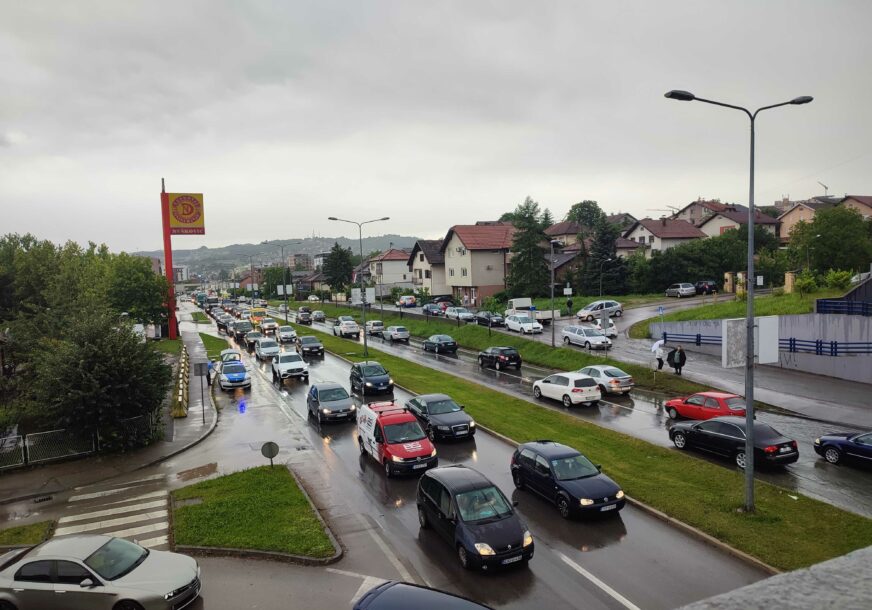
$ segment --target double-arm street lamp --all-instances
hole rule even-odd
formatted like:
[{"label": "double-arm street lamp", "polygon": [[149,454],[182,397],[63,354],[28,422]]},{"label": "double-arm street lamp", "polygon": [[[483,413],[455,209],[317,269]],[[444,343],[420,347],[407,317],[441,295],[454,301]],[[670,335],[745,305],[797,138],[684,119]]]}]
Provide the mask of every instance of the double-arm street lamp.
[{"label": "double-arm street lamp", "polygon": [[[362,319],[363,325],[361,329],[364,341],[364,357],[368,357],[368,345],[366,329],[366,294],[365,285],[363,279],[364,275],[361,271],[360,279]],[[389,220],[389,216],[376,219],[360,222],[342,219],[335,217],[329,217],[328,220],[348,223],[358,226],[359,232],[359,247],[361,262],[361,266],[363,263],[362,238],[362,225]]]},{"label": "double-arm street lamp", "polygon": [[750,121],[750,177],[748,215],[747,277],[746,281],[747,299],[746,328],[745,388],[746,418],[745,471],[745,510],[752,513],[755,509],[754,494],[754,356],[754,289],[755,285],[754,264],[754,222],[755,218],[754,195],[755,159],[755,119],[761,111],[788,105],[800,105],[809,103],[814,99],[810,96],[800,96],[789,101],[762,107],[753,112],[743,107],[697,97],[688,91],[673,90],[665,94],[666,98],[682,101],[697,101],[738,110],[745,113]]}]

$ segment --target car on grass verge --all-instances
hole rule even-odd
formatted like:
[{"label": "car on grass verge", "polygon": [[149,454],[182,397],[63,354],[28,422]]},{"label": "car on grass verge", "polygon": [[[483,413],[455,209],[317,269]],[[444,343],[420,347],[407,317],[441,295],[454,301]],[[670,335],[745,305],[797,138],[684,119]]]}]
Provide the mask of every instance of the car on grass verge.
[{"label": "car on grass verge", "polygon": [[351,391],[356,393],[361,396],[369,394],[374,394],[385,393],[389,394],[393,392],[394,382],[384,367],[379,363],[375,361],[364,361],[352,364],[350,375],[350,383]]},{"label": "car on grass verge", "polygon": [[351,396],[340,383],[332,382],[320,382],[312,385],[307,395],[307,407],[310,414],[320,423],[327,421],[346,420],[356,419],[357,409]]},{"label": "car on grass verge", "polygon": [[246,366],[241,361],[229,361],[220,364],[217,370],[218,385],[221,390],[230,390],[236,388],[251,388],[251,376]]},{"label": "car on grass verge", "polygon": [[432,351],[435,353],[456,353],[458,348],[457,344],[451,336],[439,334],[437,335],[432,335],[422,342],[422,347],[424,351]]},{"label": "car on grass verge", "polygon": [[405,406],[419,421],[432,442],[442,439],[461,439],[473,437],[477,428],[473,418],[464,412],[463,406],[459,405],[446,394],[426,394],[417,396],[406,402]]},{"label": "car on grass verge", "polygon": [[312,355],[324,356],[324,346],[316,336],[302,336],[297,339],[296,346],[296,351],[303,356]]},{"label": "car on grass verge", "polygon": [[300,354],[292,352],[285,352],[277,354],[273,357],[271,366],[272,374],[272,378],[274,382],[280,382],[286,379],[293,378],[298,378],[308,383],[309,377],[308,365],[305,362]]},{"label": "car on grass verge", "polygon": [[270,360],[280,353],[281,349],[277,341],[271,338],[264,337],[258,340],[255,345],[255,355],[258,360]]},{"label": "car on grass verge", "polygon": [[814,450],[831,464],[836,464],[850,460],[867,465],[872,465],[872,432],[844,432],[824,435],[814,440]]},{"label": "car on grass verge", "polygon": [[403,326],[388,326],[382,333],[382,337],[391,342],[404,342],[408,344],[410,339],[410,332]]},{"label": "car on grass verge", "polygon": [[612,342],[607,338],[603,332],[593,327],[577,326],[565,326],[561,332],[564,345],[578,345],[588,349],[600,349],[607,350],[611,348]]},{"label": "car on grass verge", "polygon": [[482,367],[489,366],[494,368],[499,371],[509,367],[514,367],[519,371],[522,365],[522,359],[517,349],[513,347],[490,347],[478,353],[478,364]]},{"label": "car on grass verge", "polygon": [[357,420],[358,443],[361,454],[370,454],[383,468],[388,479],[396,474],[414,474],[436,466],[438,462],[436,450],[413,415],[406,409],[390,401],[360,405]]},{"label": "car on grass verge", "polygon": [[665,296],[670,297],[675,297],[679,298],[696,296],[697,293],[694,285],[690,283],[676,283],[669,286],[665,292]]},{"label": "car on grass verge", "polygon": [[608,365],[595,365],[579,369],[577,372],[581,374],[590,376],[596,381],[602,394],[610,393],[613,394],[622,394],[630,392],[634,386],[633,378],[627,373],[616,367]]},{"label": "car on grass verge", "polygon": [[351,337],[360,338],[360,329],[352,316],[339,316],[334,322],[333,328],[332,328],[334,336],[344,337],[342,338]]},{"label": "car on grass verge", "polygon": [[563,518],[570,518],[575,515],[602,513],[617,513],[625,506],[624,491],[586,457],[571,447],[548,440],[541,440],[520,445],[512,456],[510,468],[514,484],[519,489],[528,489],[540,495],[547,501],[555,505]]},{"label": "car on grass verge", "polygon": [[475,316],[474,321],[477,325],[484,326],[497,327],[504,326],[505,322],[503,316],[489,311],[479,311]]},{"label": "car on grass verge", "polygon": [[745,416],[746,410],[746,403],[744,398],[735,394],[711,391],[697,393],[690,396],[671,399],[665,403],[665,409],[670,418],[675,419],[682,417],[695,420],[704,420],[724,416]]},{"label": "car on grass verge", "polygon": [[[669,437],[678,449],[694,448],[731,458],[739,468],[745,468],[745,455],[746,431],[745,419],[740,417],[719,417],[708,420],[673,423],[669,431]],[[754,455],[755,465],[764,464],[785,465],[797,461],[799,455],[796,441],[783,436],[768,424],[754,421]]]},{"label": "car on grass verge", "polygon": [[194,558],[171,552],[151,550],[124,539],[101,535],[80,534],[51,539],[34,547],[13,550],[0,557],[0,607],[5,609],[80,608],[98,610],[159,609],[174,610],[189,606],[201,594],[200,566]]},{"label": "car on grass verge", "polygon": [[291,326],[286,325],[278,327],[276,334],[277,339],[281,343],[292,342],[296,339],[297,335],[295,329]]},{"label": "car on grass verge", "polygon": [[419,524],[422,529],[431,528],[454,549],[462,568],[489,570],[518,563],[525,564],[532,559],[534,552],[534,541],[527,526],[514,511],[513,506],[500,489],[478,471],[460,464],[429,470],[419,480],[416,493]]},{"label": "car on grass verge", "polygon": [[596,381],[590,376],[574,372],[567,372],[553,375],[537,381],[533,385],[533,394],[536,399],[543,397],[561,401],[564,407],[568,408],[576,404],[595,405],[602,397]]},{"label": "car on grass verge", "polygon": [[483,605],[466,598],[416,584],[394,581],[388,581],[372,588],[363,595],[355,605],[353,610],[406,610],[410,608],[417,610],[494,610],[488,606]]},{"label": "car on grass verge", "polygon": [[598,300],[584,306],[576,313],[576,317],[580,320],[589,321],[589,322],[601,317],[604,313],[608,316],[622,317],[623,311],[623,307],[619,302],[611,300]]},{"label": "car on grass verge", "polygon": [[528,316],[510,315],[505,320],[505,327],[509,330],[519,332],[522,334],[528,334],[543,333],[543,326]]}]

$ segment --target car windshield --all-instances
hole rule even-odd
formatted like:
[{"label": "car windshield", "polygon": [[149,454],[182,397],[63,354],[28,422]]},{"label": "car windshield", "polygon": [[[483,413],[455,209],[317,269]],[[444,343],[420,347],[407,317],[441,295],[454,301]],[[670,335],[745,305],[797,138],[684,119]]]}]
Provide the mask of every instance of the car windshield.
[{"label": "car windshield", "polygon": [[459,307],[455,309],[456,313],[468,313],[468,309],[467,309],[463,307]]},{"label": "car windshield", "polygon": [[244,373],[246,370],[244,365],[236,363],[229,363],[224,365],[222,372],[226,374],[233,374]]},{"label": "car windshield", "polygon": [[339,316],[338,320],[342,322],[352,322],[354,321],[353,317],[349,316]]},{"label": "car windshield", "polygon": [[593,476],[600,473],[597,469],[587,458],[582,455],[575,456],[557,459],[551,461],[551,466],[557,480],[570,480]]},{"label": "car windshield", "polygon": [[460,406],[450,399],[444,399],[427,403],[428,413],[435,415],[457,412],[461,410]]},{"label": "car windshield", "polygon": [[733,410],[742,410],[746,409],[746,403],[744,399],[739,397],[732,397],[734,398],[729,398],[725,401],[728,407]]},{"label": "car windshield", "polygon": [[244,332],[249,330],[253,327],[252,326],[250,322],[238,322],[235,324],[235,328],[239,331]]},{"label": "car windshield", "polygon": [[260,345],[261,349],[270,348],[278,348],[278,344],[274,341],[270,340],[268,341],[260,341],[259,345]]},{"label": "car windshield", "polygon": [[263,318],[261,324],[273,324],[275,323],[273,319],[269,318]]},{"label": "car windshield", "polygon": [[524,316],[517,316],[517,321],[522,324],[528,324],[533,322],[533,321],[530,317]]},{"label": "car windshield", "polygon": [[606,376],[615,378],[620,377],[625,377],[630,376],[622,370],[615,368],[608,368],[603,371]]},{"label": "car windshield", "polygon": [[132,542],[119,538],[113,538],[84,560],[84,563],[101,577],[107,580],[114,580],[130,572],[143,562],[149,554],[148,550]]},{"label": "car windshield", "polygon": [[246,339],[250,340],[254,340],[262,338],[264,336],[259,332],[251,332],[246,335]]},{"label": "car windshield", "polygon": [[284,363],[301,362],[302,358],[297,354],[282,354],[279,358],[279,363]]},{"label": "car windshield", "polygon": [[604,333],[600,330],[594,329],[586,329],[585,332],[587,336],[592,337],[603,337]]},{"label": "car windshield", "polygon": [[289,326],[282,326],[278,328],[281,333],[290,332],[294,332],[293,328]]},{"label": "car windshield", "polygon": [[362,367],[362,372],[364,376],[370,376],[385,375],[387,374],[384,368],[380,365],[376,364],[377,365],[367,365]]},{"label": "car windshield", "polygon": [[325,402],[343,400],[349,398],[347,391],[343,388],[327,388],[329,389],[324,389],[319,392],[319,400]]},{"label": "car windshield", "polygon": [[461,519],[466,522],[475,522],[487,520],[497,520],[512,514],[512,509],[502,494],[495,486],[489,487],[461,493],[457,495],[456,500]]},{"label": "car windshield", "polygon": [[388,444],[404,443],[424,439],[425,435],[421,427],[416,420],[403,423],[384,426],[385,437]]},{"label": "car windshield", "polygon": [[316,337],[308,336],[307,337],[303,337],[300,339],[300,343],[303,344],[315,344],[319,343],[318,339]]}]

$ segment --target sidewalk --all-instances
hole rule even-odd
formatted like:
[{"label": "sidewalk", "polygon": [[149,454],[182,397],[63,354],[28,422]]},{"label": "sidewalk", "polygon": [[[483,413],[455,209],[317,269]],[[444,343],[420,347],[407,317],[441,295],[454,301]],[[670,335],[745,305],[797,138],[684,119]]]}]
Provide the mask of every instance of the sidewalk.
[{"label": "sidewalk", "polygon": [[[138,470],[162,461],[187,449],[200,441],[210,434],[217,424],[217,413],[212,403],[208,386],[204,386],[205,408],[205,424],[203,420],[203,404],[201,400],[199,381],[193,374],[193,367],[190,367],[189,378],[190,386],[188,417],[172,420],[165,433],[165,439],[147,447],[120,454],[107,454],[7,471],[0,475],[0,504],[58,493],[71,488],[92,484],[122,474]],[[205,359],[205,348],[197,332],[182,332],[182,338],[192,362]]]}]

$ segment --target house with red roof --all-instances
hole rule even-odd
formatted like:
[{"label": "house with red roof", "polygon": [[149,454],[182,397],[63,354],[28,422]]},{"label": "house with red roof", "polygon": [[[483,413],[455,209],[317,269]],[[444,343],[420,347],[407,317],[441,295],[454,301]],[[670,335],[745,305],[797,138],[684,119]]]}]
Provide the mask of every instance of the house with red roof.
[{"label": "house with red roof", "polygon": [[567,247],[578,244],[579,240],[579,233],[587,229],[585,226],[579,223],[572,221],[564,221],[552,225],[545,229],[544,233],[552,240],[556,239],[562,242]]},{"label": "house with red roof", "polygon": [[683,243],[697,239],[703,239],[708,236],[694,225],[684,220],[663,217],[659,219],[645,218],[637,221],[625,231],[624,237],[645,247],[645,254],[649,259],[652,251],[663,251]]},{"label": "house with red roof", "polygon": [[698,198],[698,200],[691,202],[673,214],[671,218],[678,220],[684,220],[694,225],[698,225],[712,215],[729,207],[745,208],[737,204],[729,204],[721,203],[719,199],[709,200]]},{"label": "house with red roof", "polygon": [[440,250],[443,256],[447,284],[449,291],[458,302],[476,306],[480,305],[484,298],[506,289],[506,280],[510,264],[514,227],[508,224],[484,225],[456,225],[450,228],[442,242]]},{"label": "house with red roof", "polygon": [[872,196],[847,195],[838,205],[851,209],[853,209],[860,213],[864,218],[868,220],[872,219]]},{"label": "house with red roof", "polygon": [[408,268],[407,263],[410,252],[400,249],[391,248],[369,259],[369,268],[371,280],[378,286],[393,286],[412,287],[412,275]]},{"label": "house with red roof", "polygon": [[[748,224],[748,209],[743,206],[729,206],[720,211],[713,213],[696,225],[701,230],[709,237],[715,237],[723,234],[727,231],[737,229]],[[778,235],[779,220],[755,209],[754,224],[760,226],[773,235]]]}]

